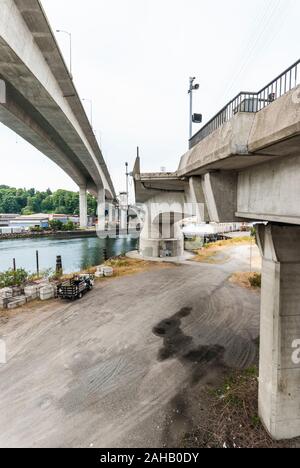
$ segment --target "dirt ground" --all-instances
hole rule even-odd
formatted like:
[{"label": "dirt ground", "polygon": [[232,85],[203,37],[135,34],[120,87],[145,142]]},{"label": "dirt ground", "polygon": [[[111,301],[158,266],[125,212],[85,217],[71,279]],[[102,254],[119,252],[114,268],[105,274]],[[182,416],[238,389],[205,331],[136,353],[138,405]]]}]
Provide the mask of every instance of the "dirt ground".
[{"label": "dirt ground", "polygon": [[7,447],[173,447],[183,446],[186,435],[194,433],[199,427],[207,400],[206,390],[221,384],[231,370],[247,369],[257,362],[257,342],[259,331],[259,293],[230,283],[229,279],[235,271],[248,271],[249,253],[247,246],[242,245],[228,250],[229,258],[224,264],[212,265],[193,262],[180,266],[154,267],[140,273],[97,283],[95,289],[80,301],[73,303],[54,301],[42,305],[38,303],[29,308],[2,318],[0,325],[0,338],[6,342],[8,363],[0,366],[0,447]]}]

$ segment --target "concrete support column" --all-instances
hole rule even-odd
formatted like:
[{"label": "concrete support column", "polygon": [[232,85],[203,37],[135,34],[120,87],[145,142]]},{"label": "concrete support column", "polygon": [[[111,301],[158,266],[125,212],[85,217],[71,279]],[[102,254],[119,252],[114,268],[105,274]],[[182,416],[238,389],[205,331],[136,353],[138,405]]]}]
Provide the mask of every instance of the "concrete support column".
[{"label": "concrete support column", "polygon": [[98,203],[97,207],[98,223],[97,230],[100,231],[105,231],[106,226],[105,219],[105,212],[106,208],[105,197],[105,192],[104,188],[102,188],[98,190],[97,199],[97,203]]},{"label": "concrete support column", "polygon": [[80,192],[79,196],[80,202],[80,226],[82,229],[86,229],[88,225],[87,206],[87,192],[86,188],[80,188]]},{"label": "concrete support column", "polygon": [[174,217],[174,213],[162,213],[154,223],[149,215],[146,216],[143,228],[140,237],[140,254],[145,257],[149,257],[158,258],[166,256],[175,257],[182,257],[184,254],[184,240],[182,232],[180,228],[178,219],[176,223],[176,214]]},{"label": "concrete support column", "polygon": [[273,438],[277,440],[294,438],[300,436],[300,226],[283,226],[271,224],[267,226],[262,225],[258,226],[258,240],[263,259],[260,346],[259,408],[260,416],[265,426]]},{"label": "concrete support column", "polygon": [[166,256],[177,257],[182,257],[184,254],[184,237],[179,223],[184,219],[193,215],[188,211],[189,207],[186,203],[185,193],[162,193],[148,200],[144,206],[145,214],[145,219],[142,231],[140,237],[140,253],[145,257],[152,257],[157,258]]},{"label": "concrete support column", "polygon": [[205,174],[202,181],[202,186],[205,199],[205,204],[208,211],[209,219],[211,222],[222,223],[231,222],[236,219],[237,205],[237,185],[238,175],[233,172],[219,171]]}]

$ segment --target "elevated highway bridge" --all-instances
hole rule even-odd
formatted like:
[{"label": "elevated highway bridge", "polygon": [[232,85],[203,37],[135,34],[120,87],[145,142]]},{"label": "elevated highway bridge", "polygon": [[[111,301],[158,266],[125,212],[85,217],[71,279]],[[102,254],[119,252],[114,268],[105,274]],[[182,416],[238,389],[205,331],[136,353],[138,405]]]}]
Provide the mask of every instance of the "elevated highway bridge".
[{"label": "elevated highway bridge", "polygon": [[115,200],[115,193],[112,181],[101,151],[74,84],[73,79],[65,63],[44,11],[39,0],[0,0],[0,97],[0,121],[34,146],[66,172],[78,186],[80,191],[80,209],[81,227],[87,227],[87,190],[97,197],[99,208],[99,217],[104,215],[105,200]]},{"label": "elevated highway bridge", "polygon": [[[275,439],[284,439],[300,436],[300,60],[257,93],[241,93],[229,103],[190,140],[190,150],[181,158],[177,172],[170,174],[144,174],[140,172],[138,160],[134,172],[137,200],[148,204],[176,200],[178,204],[179,191],[184,214],[183,204],[190,203],[203,207],[197,211],[199,221],[226,222],[245,221],[262,223],[257,225],[257,240],[263,257],[261,315],[259,399],[259,413],[266,428]],[[140,243],[141,253],[159,255],[157,244],[169,240],[162,237],[162,229],[149,229],[149,225],[156,223],[151,218],[146,220]],[[183,248],[182,237],[172,228],[172,235],[176,232],[177,236],[173,241],[174,254],[182,253]]]}]

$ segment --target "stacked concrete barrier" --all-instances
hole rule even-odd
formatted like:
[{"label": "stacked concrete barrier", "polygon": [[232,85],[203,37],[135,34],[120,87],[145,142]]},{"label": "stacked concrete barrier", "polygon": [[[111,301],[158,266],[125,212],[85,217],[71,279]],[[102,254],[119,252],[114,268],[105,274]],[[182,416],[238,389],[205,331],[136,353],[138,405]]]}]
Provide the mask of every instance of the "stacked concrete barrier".
[{"label": "stacked concrete barrier", "polygon": [[26,299],[26,301],[29,302],[34,300],[38,298],[39,296],[38,291],[39,293],[39,289],[37,285],[29,285],[31,286],[27,286],[24,288],[24,292]]},{"label": "stacked concrete barrier", "polygon": [[44,301],[51,299],[55,297],[55,287],[50,284],[43,286],[39,291],[39,295],[41,300]]},{"label": "stacked concrete barrier", "polygon": [[6,287],[8,288],[4,288],[0,290],[0,297],[2,298],[6,298],[8,299],[13,297],[13,292],[12,288]]},{"label": "stacked concrete barrier", "polygon": [[13,293],[12,288],[4,288],[0,290],[0,309],[6,309],[10,300],[12,299],[13,295]]},{"label": "stacked concrete barrier", "polygon": [[11,299],[10,299],[7,305],[7,309],[11,310],[22,306],[26,304],[26,297],[24,296],[17,296]]},{"label": "stacked concrete barrier", "polygon": [[56,286],[51,285],[48,281],[44,280],[38,283],[26,286],[23,288],[17,286],[0,289],[0,309],[14,309],[22,306],[28,303],[37,299],[44,301],[54,298],[56,294]]}]

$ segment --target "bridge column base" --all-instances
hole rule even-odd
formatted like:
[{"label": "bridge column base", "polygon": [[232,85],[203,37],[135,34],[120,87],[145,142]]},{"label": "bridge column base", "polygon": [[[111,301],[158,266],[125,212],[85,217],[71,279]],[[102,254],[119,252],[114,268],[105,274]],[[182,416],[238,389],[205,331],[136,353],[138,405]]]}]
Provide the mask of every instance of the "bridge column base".
[{"label": "bridge column base", "polygon": [[80,197],[80,226],[82,229],[86,229],[88,225],[87,203],[87,192],[86,188],[80,188],[79,199]]},{"label": "bridge column base", "polygon": [[259,405],[259,414],[266,428],[273,438],[277,440],[294,438],[300,436],[300,226],[283,226],[271,224],[267,226],[258,225],[258,240],[263,257],[261,315],[260,350]]},{"label": "bridge column base", "polygon": [[140,236],[140,254],[144,257],[160,258],[167,257],[182,257],[184,254],[184,238],[178,223],[170,225],[170,218],[168,215],[169,223],[159,224],[154,224],[150,225],[146,222]]}]

